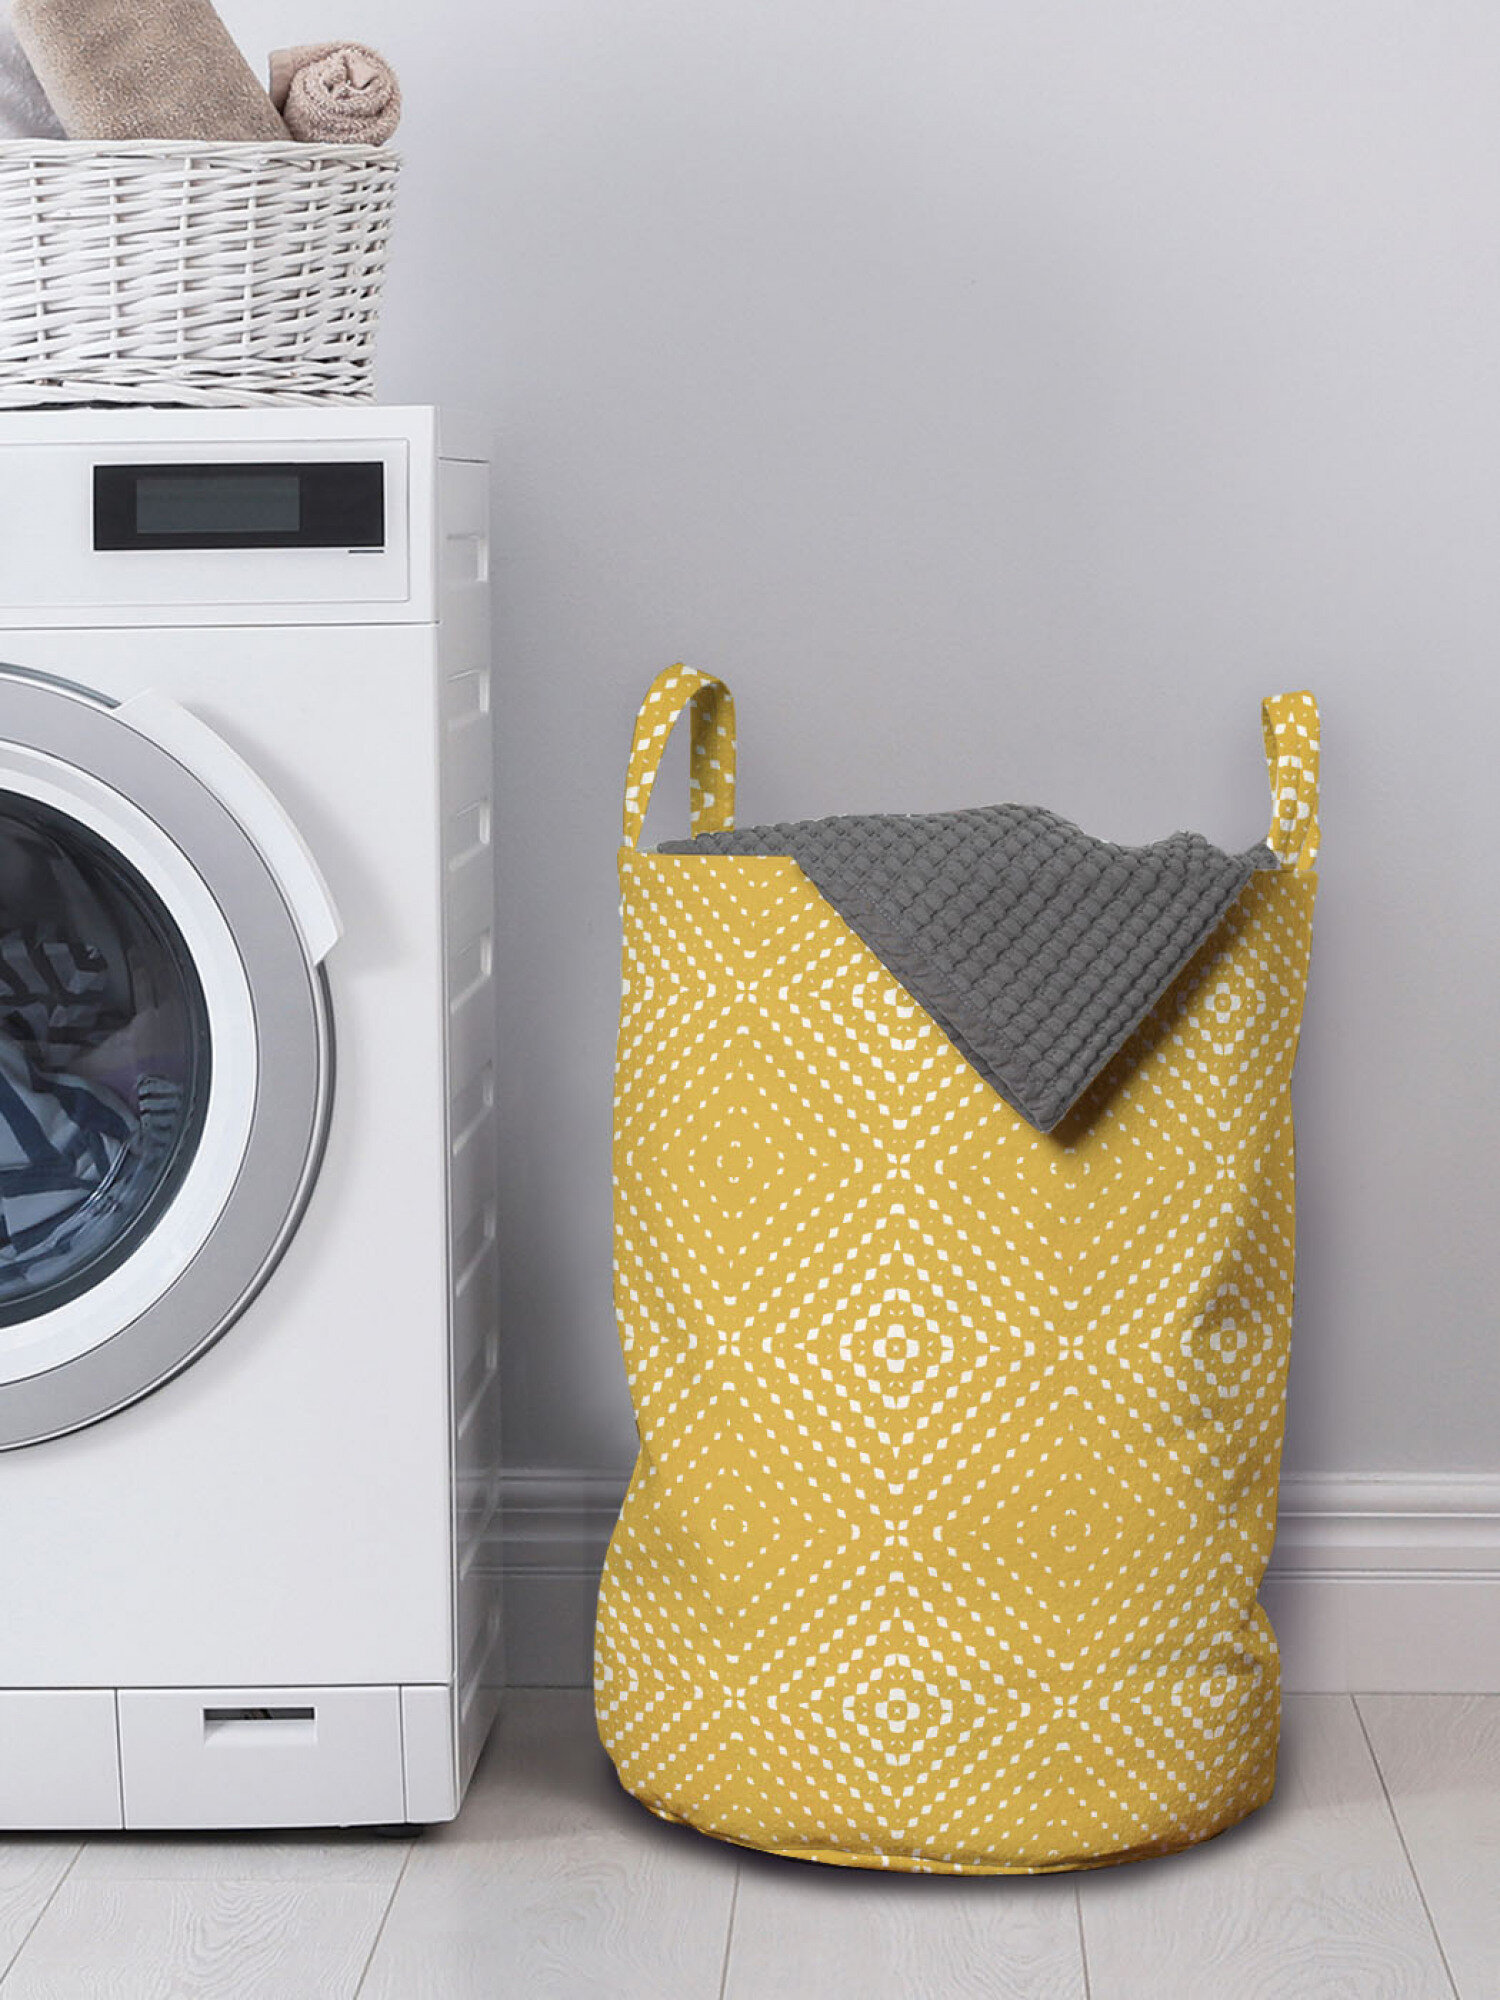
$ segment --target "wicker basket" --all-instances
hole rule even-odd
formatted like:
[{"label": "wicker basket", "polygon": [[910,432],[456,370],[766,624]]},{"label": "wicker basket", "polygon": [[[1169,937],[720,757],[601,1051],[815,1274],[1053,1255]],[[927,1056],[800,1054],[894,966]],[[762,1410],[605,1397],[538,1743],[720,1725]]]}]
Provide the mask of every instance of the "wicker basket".
[{"label": "wicker basket", "polygon": [[97,402],[220,405],[310,403],[371,396],[373,349],[398,157],[383,147],[283,143],[26,141],[0,142],[0,407]]}]

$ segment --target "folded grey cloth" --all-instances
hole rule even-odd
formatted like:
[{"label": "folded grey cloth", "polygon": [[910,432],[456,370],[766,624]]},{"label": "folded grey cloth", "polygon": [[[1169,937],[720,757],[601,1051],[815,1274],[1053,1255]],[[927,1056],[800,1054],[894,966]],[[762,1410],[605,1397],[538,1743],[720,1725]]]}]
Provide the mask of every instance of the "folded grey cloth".
[{"label": "folded grey cloth", "polygon": [[318,143],[382,144],[394,134],[400,118],[401,92],[394,71],[376,51],[362,44],[328,42],[275,51],[270,57],[270,96],[295,140]]},{"label": "folded grey cloth", "polygon": [[1195,833],[1179,832],[1147,846],[1125,847],[1096,838],[1042,807],[1011,804],[931,815],[853,815],[712,833],[662,844],[661,852],[789,855],[992,1088],[1041,1131],[1057,1124],[1221,922],[1255,871],[1280,865],[1267,845],[1230,856]]},{"label": "folded grey cloth", "polygon": [[288,130],[208,0],[13,0],[17,35],[68,136],[79,139],[145,139],[227,141],[286,141]]},{"label": "folded grey cloth", "polygon": [[0,9],[0,140],[58,139],[66,135],[19,42],[6,7]]}]

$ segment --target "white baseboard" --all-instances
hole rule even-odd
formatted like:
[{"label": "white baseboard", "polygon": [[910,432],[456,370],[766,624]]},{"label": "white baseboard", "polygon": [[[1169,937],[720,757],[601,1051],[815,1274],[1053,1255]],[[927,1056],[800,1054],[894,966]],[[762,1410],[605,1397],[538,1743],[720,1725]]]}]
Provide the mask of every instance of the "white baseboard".
[{"label": "white baseboard", "polygon": [[[1293,1691],[1500,1692],[1500,1475],[1383,1476],[1288,1476],[1282,1483],[1280,1530],[1263,1596],[1281,1642],[1286,1687]],[[504,1572],[509,1680],[517,1686],[582,1686],[591,1679],[592,1622],[599,1570],[625,1486],[619,1475],[539,1471],[510,1474],[505,1483],[502,1541],[492,1557]]]},{"label": "white baseboard", "polygon": [[1409,1692],[1500,1692],[1500,1475],[1390,1476],[1289,1476],[1283,1481],[1277,1543],[1262,1595],[1281,1643],[1286,1688],[1296,1691]]}]

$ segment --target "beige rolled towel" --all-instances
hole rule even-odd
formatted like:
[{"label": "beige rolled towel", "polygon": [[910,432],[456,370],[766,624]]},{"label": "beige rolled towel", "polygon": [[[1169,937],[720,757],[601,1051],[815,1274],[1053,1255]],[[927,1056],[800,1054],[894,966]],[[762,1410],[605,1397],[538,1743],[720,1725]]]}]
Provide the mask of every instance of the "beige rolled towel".
[{"label": "beige rolled towel", "polygon": [[287,140],[287,128],[208,0],[13,0],[13,19],[17,36],[68,136],[75,139]]},{"label": "beige rolled towel", "polygon": [[382,144],[392,136],[399,122],[402,95],[394,71],[376,51],[358,43],[325,42],[272,52],[270,59],[270,96],[294,139],[318,143]]}]

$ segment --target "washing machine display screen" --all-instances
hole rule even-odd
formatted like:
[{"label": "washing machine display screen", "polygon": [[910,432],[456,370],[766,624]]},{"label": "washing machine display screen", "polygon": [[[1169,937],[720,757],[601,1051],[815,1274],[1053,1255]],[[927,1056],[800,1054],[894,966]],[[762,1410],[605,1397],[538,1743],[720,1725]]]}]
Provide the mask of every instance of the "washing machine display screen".
[{"label": "washing machine display screen", "polygon": [[297,534],[301,526],[301,481],[294,475],[252,471],[241,474],[226,470],[205,478],[169,474],[141,475],[135,483],[135,527],[140,535],[186,538],[201,533]]},{"label": "washing machine display screen", "polygon": [[207,1014],[201,986],[177,926],[150,887],[102,838],[61,813],[0,789],[0,1328],[32,1318],[88,1290],[133,1251],[168,1208],[199,1142],[208,1093],[210,1057]]},{"label": "washing machine display screen", "polygon": [[96,550],[123,551],[331,548],[378,550],[385,546],[385,465],[381,460],[312,459],[292,462],[270,461],[98,464],[93,467],[93,545]]}]

